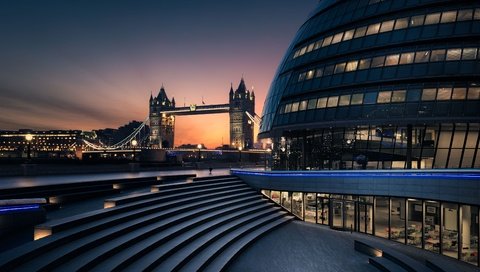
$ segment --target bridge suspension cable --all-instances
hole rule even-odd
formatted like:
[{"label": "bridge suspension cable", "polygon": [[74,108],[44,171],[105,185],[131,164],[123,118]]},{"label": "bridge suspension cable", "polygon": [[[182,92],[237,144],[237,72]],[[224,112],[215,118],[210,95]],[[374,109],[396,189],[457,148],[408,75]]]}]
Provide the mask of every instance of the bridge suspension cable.
[{"label": "bridge suspension cable", "polygon": [[259,116],[255,113],[254,114],[254,115],[251,114],[247,111],[245,111],[246,114],[252,122],[253,122],[257,125],[260,125],[261,121],[261,117]]}]

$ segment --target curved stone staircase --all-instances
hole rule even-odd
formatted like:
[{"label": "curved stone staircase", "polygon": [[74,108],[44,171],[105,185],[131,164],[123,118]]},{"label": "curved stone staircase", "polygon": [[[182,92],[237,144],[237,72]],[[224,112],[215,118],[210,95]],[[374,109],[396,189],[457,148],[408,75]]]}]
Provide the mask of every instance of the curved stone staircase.
[{"label": "curved stone staircase", "polygon": [[37,240],[11,250],[0,255],[0,271],[199,271],[220,271],[250,243],[269,231],[295,218],[280,207],[264,198],[238,178],[231,176],[201,178],[192,182],[152,186],[153,192],[105,200],[105,209],[90,212],[54,221],[36,227],[35,234]]}]

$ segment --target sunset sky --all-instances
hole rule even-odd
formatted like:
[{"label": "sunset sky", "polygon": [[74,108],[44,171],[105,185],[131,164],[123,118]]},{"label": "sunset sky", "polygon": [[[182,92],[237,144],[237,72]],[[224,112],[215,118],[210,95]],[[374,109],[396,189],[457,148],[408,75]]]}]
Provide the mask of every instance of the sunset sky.
[{"label": "sunset sky", "polygon": [[[163,83],[170,98],[174,96],[178,105],[201,104],[202,95],[207,104],[226,103],[231,81],[236,88],[243,73],[248,88],[253,86],[256,94],[256,111],[260,116],[265,97],[274,73],[280,60],[297,30],[317,3],[316,0],[235,0],[231,1],[209,0],[198,1],[188,0],[126,1],[6,0],[0,2],[0,130],[14,130],[23,128],[46,129],[74,129],[89,130],[109,127],[115,128],[134,120],[144,120],[148,114],[148,100],[152,91],[155,96]],[[228,114],[177,117],[175,145],[203,142],[210,148],[220,145],[223,137],[225,144],[229,142]]]}]

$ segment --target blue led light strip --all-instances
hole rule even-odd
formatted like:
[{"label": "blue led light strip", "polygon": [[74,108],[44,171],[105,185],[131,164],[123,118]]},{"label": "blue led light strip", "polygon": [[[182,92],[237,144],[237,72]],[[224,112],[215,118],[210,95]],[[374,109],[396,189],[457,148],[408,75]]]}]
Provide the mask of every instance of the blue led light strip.
[{"label": "blue led light strip", "polygon": [[16,211],[35,210],[40,208],[40,205],[36,204],[31,205],[15,206],[6,206],[0,207],[0,213],[7,213],[15,211]]}]

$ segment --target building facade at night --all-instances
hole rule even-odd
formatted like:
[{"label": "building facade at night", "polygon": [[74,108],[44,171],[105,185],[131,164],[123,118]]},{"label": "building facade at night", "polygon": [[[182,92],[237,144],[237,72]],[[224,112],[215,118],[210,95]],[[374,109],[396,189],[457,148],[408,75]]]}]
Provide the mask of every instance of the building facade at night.
[{"label": "building facade at night", "polygon": [[[373,235],[441,254],[478,266],[480,262],[479,256],[480,156],[480,1],[402,0],[325,0],[319,2],[318,6],[300,28],[279,66],[266,98],[259,137],[272,143],[272,170],[284,170],[268,172],[237,170],[232,172],[305,221]],[[347,171],[317,171],[326,169]]]}]

